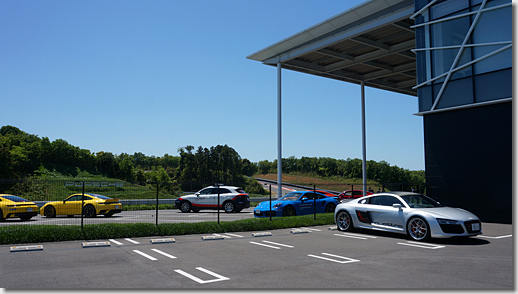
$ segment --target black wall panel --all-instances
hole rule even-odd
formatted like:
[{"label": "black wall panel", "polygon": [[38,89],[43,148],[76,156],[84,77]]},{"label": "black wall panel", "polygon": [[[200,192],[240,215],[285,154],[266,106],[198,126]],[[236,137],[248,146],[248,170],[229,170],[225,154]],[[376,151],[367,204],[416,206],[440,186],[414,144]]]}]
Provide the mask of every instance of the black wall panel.
[{"label": "black wall panel", "polygon": [[425,158],[426,179],[428,187],[427,194],[448,206],[463,208],[476,214],[482,221],[512,223],[512,143],[512,102],[504,103],[425,115],[424,120]]}]

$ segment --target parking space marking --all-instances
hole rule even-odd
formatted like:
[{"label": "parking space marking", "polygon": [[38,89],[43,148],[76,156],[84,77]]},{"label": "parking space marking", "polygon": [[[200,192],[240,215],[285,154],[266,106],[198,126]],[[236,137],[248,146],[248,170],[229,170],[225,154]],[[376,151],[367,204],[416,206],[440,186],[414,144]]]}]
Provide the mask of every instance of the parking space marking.
[{"label": "parking space marking", "polygon": [[313,231],[322,231],[320,229],[316,229],[310,228],[301,227],[300,229],[303,229]]},{"label": "parking space marking", "polygon": [[309,254],[308,256],[321,259],[339,263],[343,264],[347,263],[358,262],[361,260],[358,260],[346,257],[335,255],[327,253],[321,253],[321,254],[334,257],[336,258],[345,259],[344,261],[340,260],[333,259],[325,257]]},{"label": "parking space marking", "polygon": [[140,243],[136,241],[129,238],[126,238],[124,239],[132,243],[136,244],[140,244]]},{"label": "parking space marking", "polygon": [[133,250],[133,252],[134,252],[149,259],[153,261],[156,261],[157,259],[149,255],[138,250]]},{"label": "parking space marking", "polygon": [[225,235],[227,235],[235,237],[241,238],[244,236],[229,233],[225,233]]},{"label": "parking space marking", "polygon": [[418,242],[409,241],[406,243],[396,243],[402,245],[403,245],[416,247],[428,249],[437,249],[444,248],[447,246],[443,246],[437,245],[424,243]]},{"label": "parking space marking", "polygon": [[113,239],[109,239],[109,241],[116,244],[117,245],[122,245],[124,244]]},{"label": "parking space marking", "polygon": [[261,242],[272,244],[274,245],[281,246],[290,248],[294,248],[294,246],[282,244],[269,241],[268,241],[265,240]]},{"label": "parking space marking", "polygon": [[512,237],[512,233],[511,235],[507,235],[495,237],[480,235],[476,237],[479,237],[491,239],[498,239]]},{"label": "parking space marking", "polygon": [[173,259],[175,259],[178,258],[167,253],[161,251],[157,249],[151,249],[151,250],[167,257]]},{"label": "parking space marking", "polygon": [[252,242],[252,241],[249,243],[262,246],[271,248],[276,249],[280,249],[278,250],[282,249],[280,247],[272,246],[256,242]]},{"label": "parking space marking", "polygon": [[360,235],[353,234],[347,233],[342,233],[340,234],[333,234],[336,236],[352,238],[366,240],[370,238],[373,239],[378,238],[374,236]]},{"label": "parking space marking", "polygon": [[204,272],[215,277],[216,277],[216,279],[210,280],[203,280],[190,274],[179,269],[175,270],[174,271],[197,282],[201,284],[216,282],[227,280],[230,280],[230,278],[225,277],[221,275],[214,273],[201,267],[196,267],[197,270]]}]

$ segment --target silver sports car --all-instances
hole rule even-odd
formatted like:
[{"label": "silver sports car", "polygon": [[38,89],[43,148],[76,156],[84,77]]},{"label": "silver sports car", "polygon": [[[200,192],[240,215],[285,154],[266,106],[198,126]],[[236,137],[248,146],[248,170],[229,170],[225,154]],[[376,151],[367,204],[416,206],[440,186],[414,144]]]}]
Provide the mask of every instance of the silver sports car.
[{"label": "silver sports car", "polygon": [[456,236],[473,236],[481,234],[481,223],[478,217],[472,213],[459,208],[446,207],[426,196],[420,194],[408,192],[390,192],[371,195],[339,204],[336,208],[334,218],[340,231],[349,231],[355,228],[360,228],[407,234],[416,241],[423,241],[432,238],[446,238]]}]

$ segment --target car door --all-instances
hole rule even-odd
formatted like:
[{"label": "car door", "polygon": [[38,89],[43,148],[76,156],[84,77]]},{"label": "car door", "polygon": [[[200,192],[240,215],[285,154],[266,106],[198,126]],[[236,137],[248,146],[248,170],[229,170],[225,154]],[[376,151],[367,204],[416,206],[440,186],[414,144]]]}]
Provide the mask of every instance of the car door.
[{"label": "car door", "polygon": [[57,214],[66,215],[81,215],[82,211],[81,206],[83,201],[82,200],[82,195],[74,195],[65,200],[64,200],[61,211],[57,210]]},{"label": "car door", "polygon": [[213,192],[212,193],[213,188],[212,187],[208,187],[208,188],[203,189],[196,193],[196,197],[193,198],[192,205],[194,207],[197,209],[210,208],[214,208],[216,207],[216,203],[213,198],[212,196]]},{"label": "car door", "polygon": [[310,214],[313,213],[314,201],[314,196],[316,196],[312,193],[304,193],[299,199],[298,210],[297,214],[300,215]]},{"label": "car door", "polygon": [[[219,187],[219,193],[217,186],[216,188],[212,188],[212,191],[209,197],[210,197],[210,202],[215,209],[216,207],[217,209],[218,205],[221,207],[225,199],[223,198],[230,193],[231,193],[229,189]],[[218,192],[219,194],[219,203],[218,202]]]},{"label": "car door", "polygon": [[394,231],[403,231],[405,227],[404,225],[403,208],[397,208],[393,207],[393,204],[399,204],[403,207],[405,207],[401,201],[394,196],[386,195],[381,195],[370,198],[370,203],[366,205],[367,211],[373,228],[377,228]]}]

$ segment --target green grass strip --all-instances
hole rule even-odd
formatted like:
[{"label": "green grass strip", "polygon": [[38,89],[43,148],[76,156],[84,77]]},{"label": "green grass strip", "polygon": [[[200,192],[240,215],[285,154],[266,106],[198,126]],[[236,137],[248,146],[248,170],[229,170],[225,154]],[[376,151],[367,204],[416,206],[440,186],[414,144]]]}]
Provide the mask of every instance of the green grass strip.
[{"label": "green grass strip", "polygon": [[84,225],[84,230],[82,231],[80,226],[42,225],[24,225],[6,226],[0,227],[0,244],[19,244],[84,240],[97,240],[119,238],[163,236],[172,236],[194,234],[207,234],[233,232],[260,231],[290,228],[315,226],[324,225],[334,225],[333,213],[327,213],[325,214],[318,214],[315,220],[313,215],[273,218],[271,222],[269,218],[254,218],[229,222],[211,222],[189,223],[178,223],[174,224],[166,223],[157,225],[149,223],[120,224],[114,223]]}]

